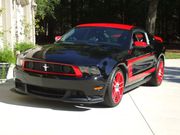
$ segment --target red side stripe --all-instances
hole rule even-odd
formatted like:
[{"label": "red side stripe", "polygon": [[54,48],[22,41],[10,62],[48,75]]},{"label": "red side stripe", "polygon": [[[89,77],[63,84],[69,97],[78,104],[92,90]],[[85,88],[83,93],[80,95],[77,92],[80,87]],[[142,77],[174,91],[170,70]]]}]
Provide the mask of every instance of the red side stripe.
[{"label": "red side stripe", "polygon": [[130,78],[129,77],[129,82],[134,81],[149,75],[155,71],[155,68],[152,68],[142,73],[137,75]]},{"label": "red side stripe", "polygon": [[150,53],[148,54],[134,58],[130,59],[127,61],[128,69],[128,75],[129,81],[132,81],[138,79],[142,77],[144,77],[148,74],[152,73],[155,69],[151,69],[143,73],[139,74],[135,76],[133,76],[133,64],[136,62],[146,58],[154,55],[154,53]]}]

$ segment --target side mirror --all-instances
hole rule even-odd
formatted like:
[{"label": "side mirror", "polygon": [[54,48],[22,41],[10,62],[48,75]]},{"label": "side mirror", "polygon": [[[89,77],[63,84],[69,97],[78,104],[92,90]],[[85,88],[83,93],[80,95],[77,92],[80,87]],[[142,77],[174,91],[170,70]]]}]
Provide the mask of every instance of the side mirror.
[{"label": "side mirror", "polygon": [[162,38],[158,36],[154,36],[154,39],[160,43],[163,43],[163,39]]},{"label": "side mirror", "polygon": [[146,48],[148,46],[146,42],[136,41],[135,40],[134,45],[135,47],[140,48]]},{"label": "side mirror", "polygon": [[55,42],[59,41],[60,39],[61,41],[62,36],[55,36]]}]

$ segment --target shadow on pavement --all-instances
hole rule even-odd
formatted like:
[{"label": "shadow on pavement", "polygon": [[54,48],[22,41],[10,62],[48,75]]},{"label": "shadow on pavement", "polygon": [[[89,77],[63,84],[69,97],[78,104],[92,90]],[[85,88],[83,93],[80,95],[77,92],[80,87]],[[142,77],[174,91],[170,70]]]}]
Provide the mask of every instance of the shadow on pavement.
[{"label": "shadow on pavement", "polygon": [[[41,108],[47,108],[55,110],[70,111],[87,111],[92,109],[93,108],[107,108],[99,104],[85,105],[77,104],[63,103],[65,102],[56,101],[41,99],[33,97],[15,93],[13,89],[14,87],[14,81],[12,80],[8,80],[6,83],[2,84],[0,84],[0,102],[13,105],[23,106]],[[165,71],[164,80],[170,82],[180,83],[180,68],[178,67],[165,67]]]},{"label": "shadow on pavement", "polygon": [[178,67],[165,67],[164,81],[165,80],[171,82],[180,83],[180,68]]},{"label": "shadow on pavement", "polygon": [[14,81],[12,80],[8,80],[6,83],[2,84],[0,84],[0,102],[8,104],[16,105],[20,106],[24,106],[40,108],[47,108],[55,110],[70,111],[87,111],[92,109],[90,108],[100,108],[103,106],[97,105],[87,105],[75,104],[65,103],[58,101],[46,100],[37,98],[30,96],[19,94],[15,92],[14,91]]}]

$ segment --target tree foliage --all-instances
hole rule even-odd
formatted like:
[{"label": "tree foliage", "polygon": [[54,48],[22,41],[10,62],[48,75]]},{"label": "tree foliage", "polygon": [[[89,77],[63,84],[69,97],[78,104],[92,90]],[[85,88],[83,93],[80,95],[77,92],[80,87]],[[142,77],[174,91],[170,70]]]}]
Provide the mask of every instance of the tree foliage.
[{"label": "tree foliage", "polygon": [[160,35],[161,36],[168,41],[172,39],[174,40],[180,38],[180,1],[178,0],[170,1],[172,0],[36,0],[38,6],[37,11],[36,18],[40,27],[38,29],[45,30],[37,36],[37,40],[39,41],[46,38],[48,42],[49,40],[53,41],[55,35],[61,35],[69,29],[80,23],[99,22],[110,22],[130,24],[136,25],[146,29],[151,33]]},{"label": "tree foliage", "polygon": [[37,6],[37,10],[36,17],[43,20],[45,17],[51,17],[55,19],[56,15],[55,17],[55,7],[59,5],[60,4],[60,0],[36,0]]}]

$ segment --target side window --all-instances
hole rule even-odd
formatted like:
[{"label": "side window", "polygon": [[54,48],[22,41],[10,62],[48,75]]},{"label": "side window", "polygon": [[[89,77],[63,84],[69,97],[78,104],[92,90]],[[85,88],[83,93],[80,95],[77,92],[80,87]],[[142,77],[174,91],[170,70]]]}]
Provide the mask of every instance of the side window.
[{"label": "side window", "polygon": [[147,43],[145,34],[142,32],[137,32],[133,34],[133,42],[138,41],[142,42],[146,42]]},{"label": "side window", "polygon": [[[147,42],[145,43],[149,44],[149,41],[147,41],[146,34],[144,32],[138,31],[139,32],[135,32],[133,35],[133,43],[136,41],[143,42]],[[136,48],[136,50],[135,48],[133,52],[135,56],[140,56],[145,54],[148,53],[148,48]]]}]

